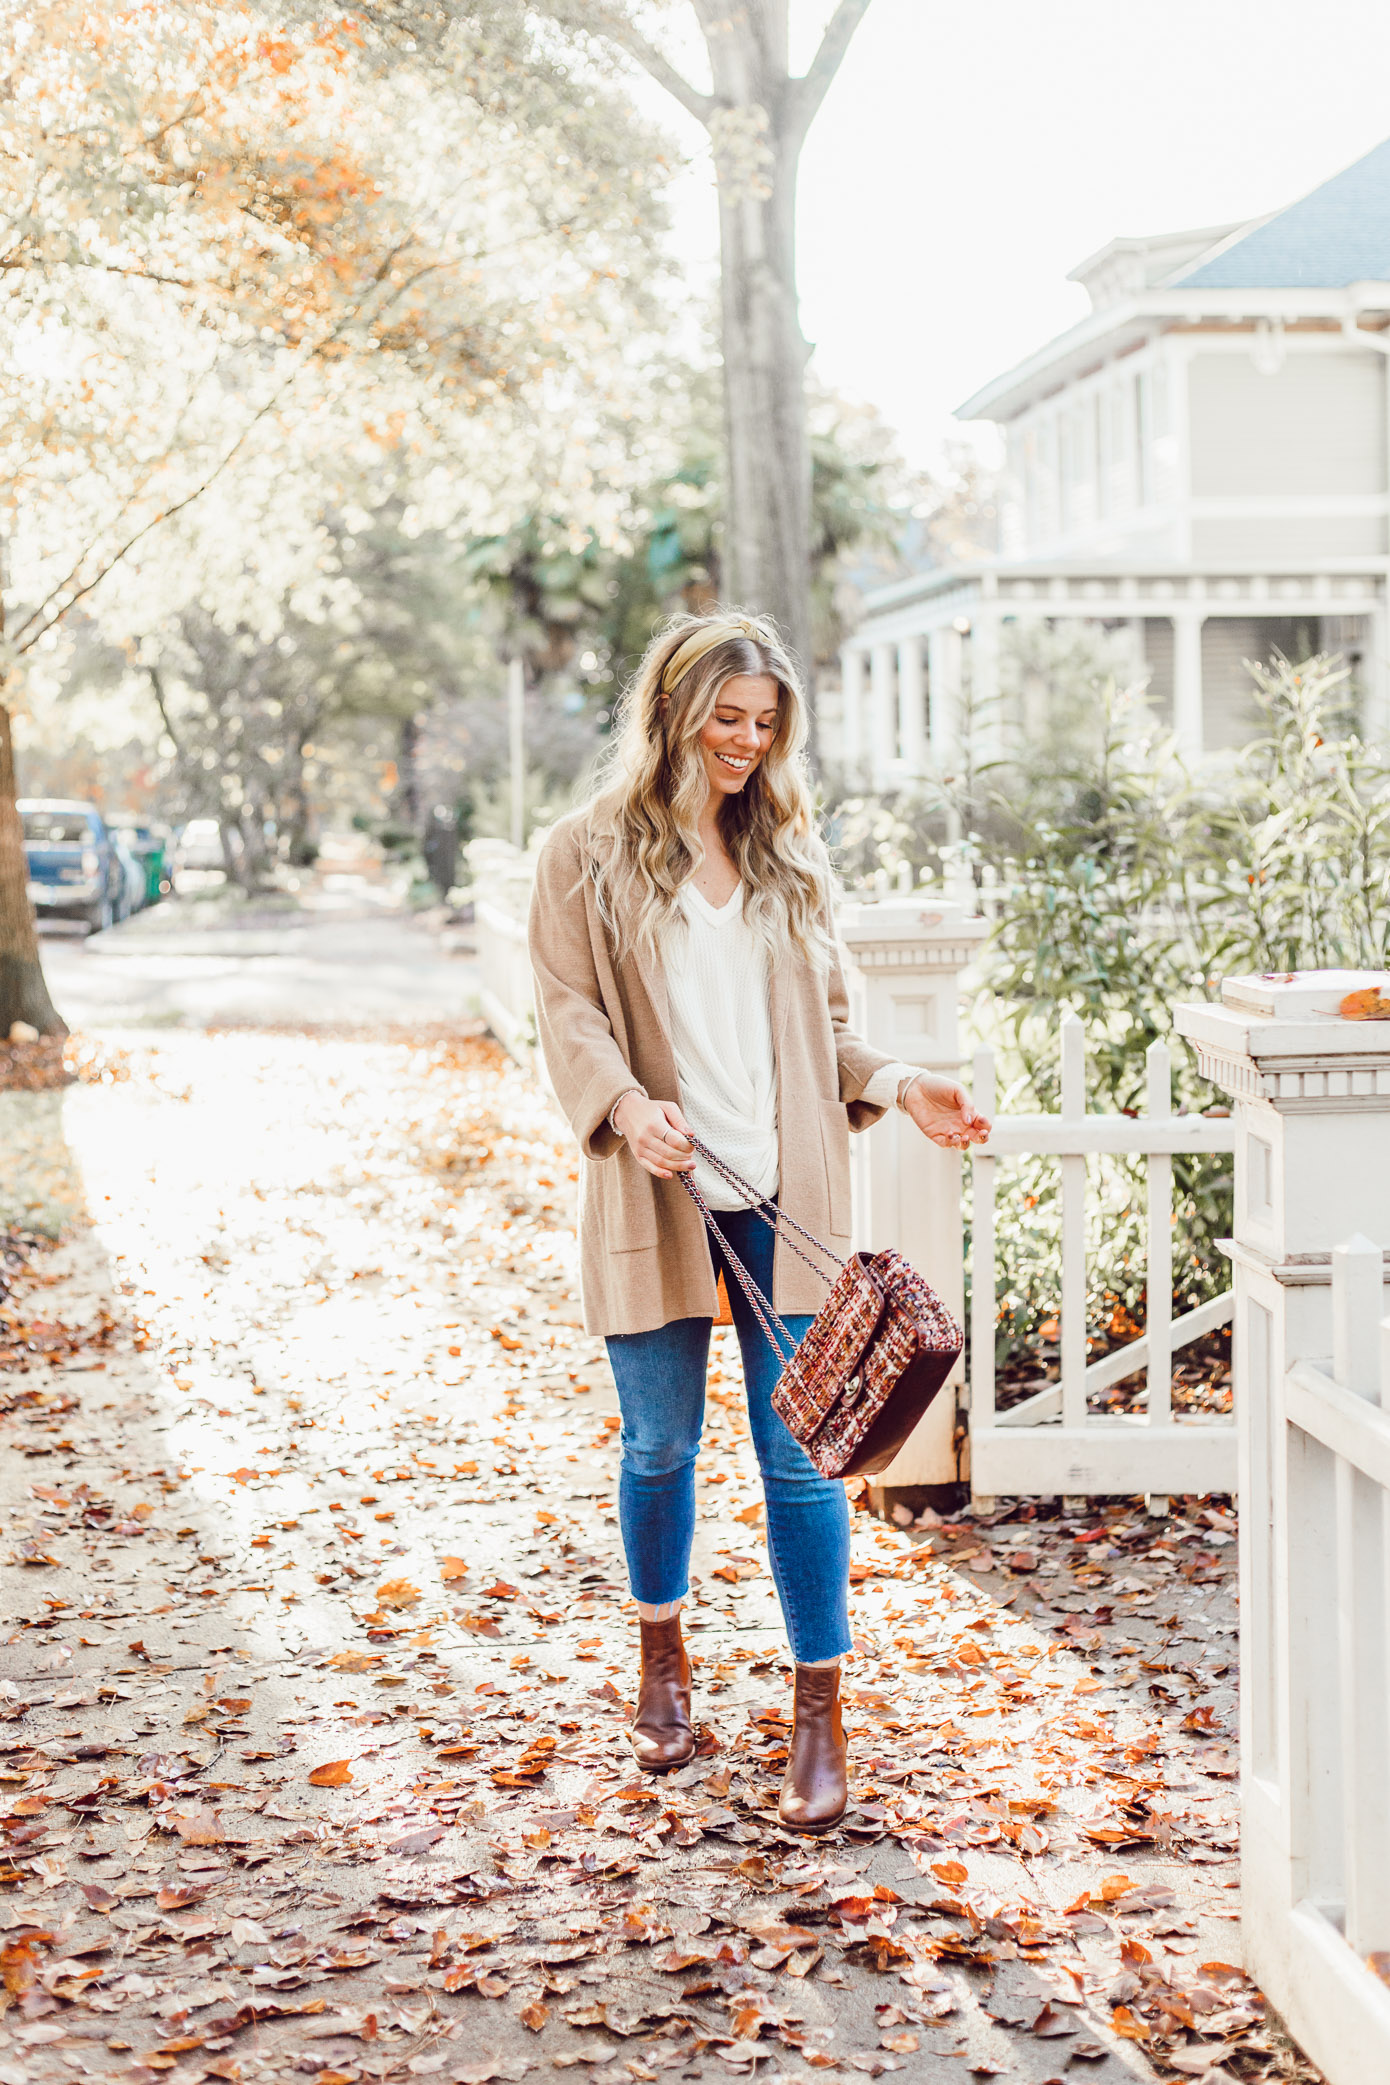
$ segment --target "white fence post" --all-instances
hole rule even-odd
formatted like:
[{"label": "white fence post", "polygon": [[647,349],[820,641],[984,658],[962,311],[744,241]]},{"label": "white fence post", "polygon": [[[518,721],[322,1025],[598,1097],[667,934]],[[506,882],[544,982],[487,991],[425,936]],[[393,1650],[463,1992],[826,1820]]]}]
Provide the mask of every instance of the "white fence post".
[{"label": "white fence post", "polygon": [[1390,1028],[1338,1017],[1346,993],[1390,981],[1380,973],[1307,973],[1226,981],[1221,1005],[1179,1006],[1175,1025],[1195,1046],[1202,1070],[1237,1101],[1234,1355],[1241,1470],[1242,1835],[1244,1962],[1332,2085],[1390,2076],[1390,1988],[1366,1958],[1390,1959],[1390,1604],[1387,1600],[1387,1512],[1390,1496],[1390,1329],[1378,1325],[1390,1304]]},{"label": "white fence post", "polygon": [[[1060,1320],[1060,1359],[1063,1427],[1078,1428],[1085,1426],[1087,1394],[1086,1263],[1086,1155],[1072,1150],[1061,1157],[1062,1261]],[[1084,1026],[1078,1016],[1068,1012],[1061,1024],[1060,1098],[1062,1123],[1080,1128],[1086,1113],[1086,1058]]]},{"label": "white fence post", "polygon": [[[1171,1420],[1173,1247],[1172,1153],[1150,1153],[1147,1158],[1149,1201],[1148,1215],[1145,1331],[1148,1344],[1147,1405],[1149,1424],[1167,1424]],[[1156,1040],[1146,1051],[1147,1119],[1169,1121],[1173,1114],[1170,1052],[1164,1043]]]},{"label": "white fence post", "polygon": [[[973,958],[988,929],[985,921],[969,915],[965,904],[923,892],[873,903],[846,902],[836,919],[852,964],[849,980],[852,1024],[875,1046],[920,1066],[959,1074],[961,1069],[958,1001],[960,973]],[[855,1245],[867,1249],[897,1248],[926,1275],[958,1318],[964,1310],[963,1247],[960,1155],[929,1144],[907,1118],[897,1115],[852,1140]],[[894,1462],[874,1483],[883,1488],[952,1483],[958,1474],[954,1447],[955,1399],[947,1389],[936,1400]]]},{"label": "white fence post", "polygon": [[[973,1166],[970,1400],[972,1428],[992,1429],[995,1419],[995,1341],[996,1337],[995,1232],[997,1165],[988,1145],[977,1150]],[[973,1059],[973,1095],[979,1111],[992,1120],[997,1108],[997,1081],[994,1051],[981,1048]]]}]

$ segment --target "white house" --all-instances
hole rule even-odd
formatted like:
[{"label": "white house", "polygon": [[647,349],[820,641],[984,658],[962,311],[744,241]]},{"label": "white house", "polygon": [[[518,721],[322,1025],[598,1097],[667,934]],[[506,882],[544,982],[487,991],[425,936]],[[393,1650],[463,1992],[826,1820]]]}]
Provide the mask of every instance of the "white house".
[{"label": "white house", "polygon": [[996,715],[1001,627],[1014,618],[1086,619],[1125,632],[1155,708],[1191,757],[1245,742],[1256,719],[1245,659],[1300,644],[1343,651],[1354,661],[1366,735],[1390,730],[1390,666],[1386,619],[1390,550],[1390,140],[1298,202],[1253,223],[1113,242],[1073,272],[1092,300],[1088,317],[968,399],[958,417],[997,422],[1007,445],[998,554],[976,563],[937,567],[869,594],[864,621],[842,653],[842,753],[880,786],[955,765],[966,690],[975,716]]}]

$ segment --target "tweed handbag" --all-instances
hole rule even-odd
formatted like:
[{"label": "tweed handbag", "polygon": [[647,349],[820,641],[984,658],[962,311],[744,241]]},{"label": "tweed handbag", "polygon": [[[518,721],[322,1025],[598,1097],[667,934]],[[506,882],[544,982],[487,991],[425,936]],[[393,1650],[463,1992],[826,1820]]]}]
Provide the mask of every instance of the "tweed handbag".
[{"label": "tweed handbag", "polygon": [[[798,1343],[730,1246],[692,1175],[678,1175],[719,1245],[783,1370],[772,1395],[772,1404],[821,1475],[834,1478],[877,1473],[888,1466],[945,1383],[963,1348],[961,1328],[927,1281],[897,1251],[857,1252],[844,1262],[810,1232],[770,1202],[696,1138],[693,1149],[829,1287],[827,1299]],[[827,1274],[792,1238],[793,1231],[836,1271]]]}]

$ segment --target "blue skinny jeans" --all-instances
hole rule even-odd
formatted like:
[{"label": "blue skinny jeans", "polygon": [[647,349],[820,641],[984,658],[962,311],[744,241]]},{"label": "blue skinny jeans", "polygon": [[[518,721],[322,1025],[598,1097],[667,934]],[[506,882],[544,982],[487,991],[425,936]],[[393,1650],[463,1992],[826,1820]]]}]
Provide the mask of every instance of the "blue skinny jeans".
[{"label": "blue skinny jeans", "polygon": [[[646,1333],[610,1336],[606,1343],[618,1390],[622,1417],[619,1516],[632,1594],[642,1604],[660,1605],[686,1596],[695,1518],[695,1464],[702,1433],[711,1319],[679,1319]],[[770,1563],[795,1660],[814,1663],[844,1655],[852,1648],[848,1619],[849,1511],[843,1482],[822,1478],[770,1404],[780,1368],[725,1257],[711,1238],[716,1273],[723,1272],[743,1362],[750,1426],[763,1482]],[[773,1231],[752,1210],[716,1214],[722,1230],[765,1296],[772,1292]],[[811,1319],[795,1315],[783,1321],[798,1340]]]}]

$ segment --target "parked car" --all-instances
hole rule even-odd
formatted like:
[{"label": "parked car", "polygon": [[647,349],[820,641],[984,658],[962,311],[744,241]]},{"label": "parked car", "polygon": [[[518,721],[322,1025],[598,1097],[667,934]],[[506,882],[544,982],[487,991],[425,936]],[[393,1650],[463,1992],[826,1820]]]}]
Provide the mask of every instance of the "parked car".
[{"label": "parked car", "polygon": [[111,926],[121,914],[127,887],[126,874],[109,831],[95,805],[75,800],[20,799],[18,805],[28,870],[29,895],[39,918],[66,918],[85,922],[93,933]]},{"label": "parked car", "polygon": [[122,921],[142,909],[146,901],[146,881],[144,867],[124,838],[113,833],[112,842],[123,873],[123,888],[117,908],[117,918]]},{"label": "parked car", "polygon": [[171,888],[168,858],[171,844],[171,835],[166,827],[137,821],[127,818],[115,820],[111,829],[128,848],[141,866],[144,882],[143,906],[157,903]]},{"label": "parked car", "polygon": [[188,821],[181,830],[175,847],[173,867],[177,870],[225,870],[226,864],[219,821],[209,818],[196,818]]}]

